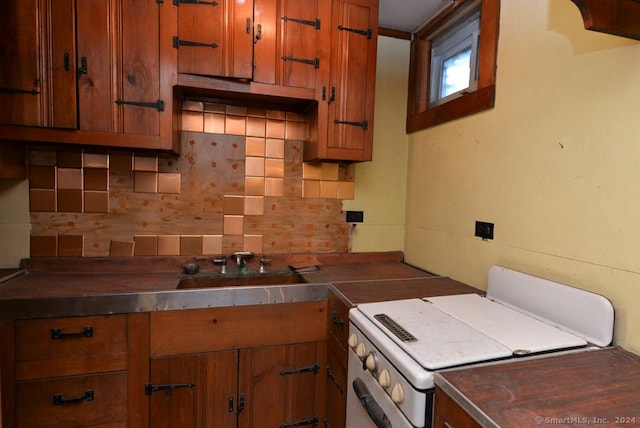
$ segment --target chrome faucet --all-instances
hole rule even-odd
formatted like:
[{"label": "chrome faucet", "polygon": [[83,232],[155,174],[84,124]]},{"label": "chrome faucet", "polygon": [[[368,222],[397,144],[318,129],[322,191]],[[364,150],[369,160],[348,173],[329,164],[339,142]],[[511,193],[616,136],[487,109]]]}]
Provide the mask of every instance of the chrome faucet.
[{"label": "chrome faucet", "polygon": [[246,251],[238,251],[240,252],[235,252],[231,255],[236,258],[236,263],[240,270],[242,272],[246,271],[247,266],[246,265],[246,259],[250,258],[254,256],[254,253]]}]

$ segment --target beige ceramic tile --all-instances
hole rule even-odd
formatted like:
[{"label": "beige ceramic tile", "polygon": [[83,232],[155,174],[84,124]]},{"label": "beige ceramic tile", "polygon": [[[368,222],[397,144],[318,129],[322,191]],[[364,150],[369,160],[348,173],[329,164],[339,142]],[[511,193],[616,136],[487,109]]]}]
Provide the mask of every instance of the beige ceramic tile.
[{"label": "beige ceramic tile", "polygon": [[302,198],[320,198],[320,180],[303,180],[302,193]]},{"label": "beige ceramic tile", "polygon": [[217,255],[222,254],[222,245],[223,235],[203,235],[202,240],[202,255]]},{"label": "beige ceramic tile", "polygon": [[205,103],[204,106],[204,111],[207,112],[214,113],[225,114],[226,110],[226,106],[224,104],[210,103]]},{"label": "beige ceramic tile", "polygon": [[199,132],[203,132],[204,128],[204,116],[202,112],[183,111],[181,115],[181,130],[186,131]]},{"label": "beige ceramic tile", "polygon": [[157,173],[153,172],[136,171],[134,174],[134,192],[139,193],[157,193]]},{"label": "beige ceramic tile", "polygon": [[265,137],[265,124],[266,120],[263,118],[252,117],[248,117],[246,121],[246,135],[252,137]]},{"label": "beige ceramic tile", "polygon": [[134,255],[135,241],[110,241],[109,255],[113,257],[128,257]]},{"label": "beige ceramic tile", "polygon": [[245,196],[245,202],[244,215],[264,215],[264,197],[260,196]]},{"label": "beige ceramic tile", "polygon": [[205,113],[204,118],[204,132],[208,133],[225,134],[225,115],[221,114],[213,113]]},{"label": "beige ceramic tile", "polygon": [[202,255],[203,243],[203,239],[201,235],[180,235],[180,255],[197,256]]},{"label": "beige ceramic tile", "polygon": [[181,193],[181,173],[158,173],[158,178],[157,189],[158,193],[177,194]]},{"label": "beige ceramic tile", "polygon": [[244,216],[234,215],[224,215],[224,235],[242,235],[244,228]]},{"label": "beige ceramic tile", "polygon": [[323,163],[321,169],[322,167],[322,180],[338,181],[339,173],[339,164],[335,163]]},{"label": "beige ceramic tile", "polygon": [[250,196],[265,196],[265,181],[264,177],[245,177],[245,195]]},{"label": "beige ceramic tile", "polygon": [[57,157],[56,150],[51,147],[37,147],[29,150],[28,156],[29,158],[27,163],[31,166],[56,166],[57,162]]},{"label": "beige ceramic tile", "polygon": [[78,168],[57,168],[57,189],[83,189],[83,170]]},{"label": "beige ceramic tile", "polygon": [[86,168],[101,168],[105,169],[109,167],[109,157],[106,152],[102,153],[96,152],[84,152],[83,155],[83,166]]},{"label": "beige ceramic tile", "polygon": [[57,189],[57,212],[83,212],[83,191],[78,189]]},{"label": "beige ceramic tile", "polygon": [[228,135],[245,135],[246,131],[246,117],[242,116],[227,115],[225,119],[225,133]]},{"label": "beige ceramic tile", "polygon": [[29,189],[29,208],[31,212],[55,212],[56,210],[57,198],[56,189]]},{"label": "beige ceramic tile", "polygon": [[158,170],[158,157],[154,155],[149,156],[141,155],[135,155],[133,162],[133,167],[134,171],[138,171],[157,172]]},{"label": "beige ceramic tile", "polygon": [[304,162],[303,165],[303,179],[314,180],[322,180],[322,163],[316,163]]},{"label": "beige ceramic tile", "polygon": [[282,197],[284,194],[284,179],[278,178],[267,177],[265,180],[265,196],[276,197]]},{"label": "beige ceramic tile", "polygon": [[58,257],[64,257],[66,256],[71,257],[82,257],[84,254],[84,235],[58,235]]},{"label": "beige ceramic tile", "polygon": [[189,111],[202,112],[204,109],[204,104],[203,102],[190,100],[184,100],[182,104],[182,110],[185,111]]},{"label": "beige ceramic tile", "polygon": [[287,112],[286,115],[286,119],[287,121],[300,122],[304,122],[306,121],[306,117],[304,114],[295,112]]},{"label": "beige ceramic tile", "polygon": [[338,191],[338,181],[320,181],[320,197],[325,198],[336,199]]},{"label": "beige ceramic tile", "polygon": [[266,148],[265,153],[266,157],[271,158],[284,158],[284,151],[285,146],[284,144],[284,140],[278,139],[266,139]]},{"label": "beige ceramic tile", "polygon": [[266,137],[269,138],[284,139],[286,135],[285,127],[285,121],[277,120],[273,120],[269,119],[267,122],[266,131]]},{"label": "beige ceramic tile", "polygon": [[31,235],[30,240],[30,257],[56,257],[58,249],[58,239],[57,235]]},{"label": "beige ceramic tile", "polygon": [[345,200],[351,200],[355,198],[355,187],[353,182],[349,182],[339,181],[338,184],[338,189],[337,198]]},{"label": "beige ceramic tile", "polygon": [[226,105],[226,113],[227,115],[246,116],[247,110],[247,108],[242,106],[228,105]]},{"label": "beige ceramic tile", "polygon": [[245,175],[253,177],[264,177],[265,173],[265,159],[261,157],[246,157],[245,162]]},{"label": "beige ceramic tile", "polygon": [[52,166],[29,166],[29,188],[46,189],[55,189],[56,185],[56,168]]},{"label": "beige ceramic tile", "polygon": [[263,108],[255,107],[247,107],[246,115],[252,117],[258,117],[265,118],[267,114],[267,110]]},{"label": "beige ceramic tile", "polygon": [[246,139],[246,156],[250,156],[265,157],[265,152],[266,141],[264,138],[248,137]]},{"label": "beige ceramic tile", "polygon": [[287,121],[286,126],[286,139],[291,140],[305,140],[307,135],[307,124],[303,122],[295,122]]},{"label": "beige ceramic tile", "polygon": [[263,235],[244,235],[243,246],[243,251],[248,251],[257,254],[263,253]]},{"label": "beige ceramic tile", "polygon": [[137,256],[153,256],[158,255],[158,237],[155,235],[134,235],[135,248],[134,253]]},{"label": "beige ceramic tile", "polygon": [[224,215],[244,215],[245,197],[243,196],[229,195],[225,195],[223,201],[223,211]]},{"label": "beige ceramic tile", "polygon": [[84,213],[109,213],[109,193],[105,191],[84,191]]},{"label": "beige ceramic tile", "polygon": [[285,166],[284,159],[273,159],[267,158],[269,159],[265,159],[265,177],[284,177],[284,170]]},{"label": "beige ceramic tile", "polygon": [[83,176],[84,180],[83,185],[84,190],[107,191],[108,189],[108,169],[102,169],[84,168],[83,171]]},{"label": "beige ceramic tile", "polygon": [[180,242],[180,235],[157,235],[157,247],[158,255],[168,255],[166,256],[180,255],[180,249],[181,251]]},{"label": "beige ceramic tile", "polygon": [[285,120],[286,118],[286,112],[278,110],[267,110],[267,118],[271,119],[280,120]]},{"label": "beige ceramic tile", "polygon": [[114,152],[109,152],[109,170],[118,170],[131,171],[133,167],[133,152],[121,152],[118,151]]},{"label": "beige ceramic tile", "polygon": [[58,149],[56,153],[56,163],[59,168],[82,168],[83,164],[82,159],[82,149]]}]

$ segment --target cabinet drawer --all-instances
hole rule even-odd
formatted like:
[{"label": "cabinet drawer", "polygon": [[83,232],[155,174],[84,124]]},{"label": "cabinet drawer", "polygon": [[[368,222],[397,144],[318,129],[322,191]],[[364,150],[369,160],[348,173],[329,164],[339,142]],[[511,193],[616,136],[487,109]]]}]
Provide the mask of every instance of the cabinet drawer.
[{"label": "cabinet drawer", "polygon": [[127,426],[127,372],[115,372],[104,374],[80,376],[33,381],[19,382],[17,386],[17,428],[44,428],[91,427],[96,426],[114,428]]},{"label": "cabinet drawer", "polygon": [[326,301],[291,303],[185,310],[163,311],[151,313],[150,320],[151,356],[176,355],[186,353],[195,353],[281,344],[300,343],[326,340],[326,317],[327,305]]},{"label": "cabinet drawer", "polygon": [[436,386],[435,391],[434,421],[433,426],[435,428],[445,428],[449,427],[460,428],[479,428],[481,427],[465,410],[440,388]]},{"label": "cabinet drawer", "polygon": [[349,323],[348,316],[349,308],[333,293],[329,291],[328,298],[329,331],[334,333],[336,337],[342,346],[347,347]]},{"label": "cabinet drawer", "polygon": [[127,366],[127,319],[125,315],[100,316],[16,321],[16,379],[21,380],[109,371],[124,370]]}]

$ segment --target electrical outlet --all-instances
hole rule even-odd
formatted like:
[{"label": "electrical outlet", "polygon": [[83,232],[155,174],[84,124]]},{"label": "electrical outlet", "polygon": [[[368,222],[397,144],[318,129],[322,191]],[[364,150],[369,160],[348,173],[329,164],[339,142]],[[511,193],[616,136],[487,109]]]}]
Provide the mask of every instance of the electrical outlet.
[{"label": "electrical outlet", "polygon": [[476,221],[475,224],[475,236],[483,239],[484,240],[492,240],[494,237],[494,223],[490,223],[486,222]]},{"label": "electrical outlet", "polygon": [[364,220],[364,215],[363,211],[346,211],[346,222],[349,223],[362,223]]}]

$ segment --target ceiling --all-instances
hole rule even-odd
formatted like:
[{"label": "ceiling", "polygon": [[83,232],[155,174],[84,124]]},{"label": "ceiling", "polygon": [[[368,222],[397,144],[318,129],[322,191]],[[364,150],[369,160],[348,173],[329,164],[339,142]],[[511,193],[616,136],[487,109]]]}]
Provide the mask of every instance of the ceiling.
[{"label": "ceiling", "polygon": [[386,28],[414,33],[418,29],[439,11],[450,4],[452,0],[379,0],[379,27]]}]

